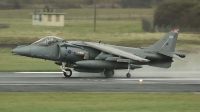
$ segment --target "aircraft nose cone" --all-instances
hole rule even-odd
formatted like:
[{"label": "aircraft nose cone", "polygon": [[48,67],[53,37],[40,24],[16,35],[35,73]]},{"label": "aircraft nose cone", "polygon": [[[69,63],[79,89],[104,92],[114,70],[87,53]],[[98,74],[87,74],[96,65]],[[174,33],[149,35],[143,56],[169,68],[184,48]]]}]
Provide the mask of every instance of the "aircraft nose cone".
[{"label": "aircraft nose cone", "polygon": [[31,55],[30,50],[30,46],[19,46],[17,47],[11,51],[12,53],[12,54],[26,56],[30,56]]}]

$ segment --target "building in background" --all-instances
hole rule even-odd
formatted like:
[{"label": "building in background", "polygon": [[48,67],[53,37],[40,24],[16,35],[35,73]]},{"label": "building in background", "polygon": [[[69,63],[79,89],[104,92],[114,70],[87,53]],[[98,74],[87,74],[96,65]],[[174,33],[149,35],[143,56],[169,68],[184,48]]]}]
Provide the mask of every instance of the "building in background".
[{"label": "building in background", "polygon": [[66,13],[61,13],[61,11],[57,9],[55,12],[53,9],[45,8],[47,9],[43,9],[43,12],[37,11],[37,10],[33,13],[32,14],[32,25],[37,25],[52,26],[64,26],[65,14]]}]

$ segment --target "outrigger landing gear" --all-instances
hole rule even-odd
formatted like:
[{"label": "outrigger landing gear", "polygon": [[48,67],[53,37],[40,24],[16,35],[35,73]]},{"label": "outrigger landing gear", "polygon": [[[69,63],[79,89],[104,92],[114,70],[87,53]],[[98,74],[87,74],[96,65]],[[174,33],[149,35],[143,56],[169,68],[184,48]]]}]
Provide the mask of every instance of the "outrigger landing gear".
[{"label": "outrigger landing gear", "polygon": [[130,78],[131,76],[130,72],[131,68],[130,70],[130,64],[128,64],[128,73],[126,75],[127,78]]},{"label": "outrigger landing gear", "polygon": [[72,73],[71,69],[65,69],[65,67],[66,63],[64,62],[62,62],[62,65],[60,67],[63,72],[63,75],[66,77],[71,77]]},{"label": "outrigger landing gear", "polygon": [[130,72],[129,74],[128,72],[126,75],[127,78],[130,78],[131,76]]}]

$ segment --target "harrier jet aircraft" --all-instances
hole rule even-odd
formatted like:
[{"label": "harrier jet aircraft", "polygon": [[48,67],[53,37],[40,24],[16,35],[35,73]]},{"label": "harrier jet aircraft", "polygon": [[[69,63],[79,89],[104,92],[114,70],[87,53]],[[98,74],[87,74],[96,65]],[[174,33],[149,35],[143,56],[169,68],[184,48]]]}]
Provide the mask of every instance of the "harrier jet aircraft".
[{"label": "harrier jet aircraft", "polygon": [[168,68],[171,67],[172,59],[175,58],[180,60],[184,60],[185,55],[180,53],[174,52],[179,30],[172,30],[164,37],[154,44],[148,47],[135,48],[129,47],[118,46],[101,43],[102,42],[96,43],[92,42],[74,41],[66,41],[63,39],[53,36],[48,36],[41,39],[29,45],[21,45],[11,51],[14,54],[35,58],[39,58],[42,59],[55,61],[55,64],[59,65],[65,77],[69,77],[72,75],[72,71],[70,68],[74,68],[74,71],[83,72],[98,73],[103,72],[106,77],[113,77],[115,69],[128,69],[126,76],[127,78],[131,77],[130,71],[138,68],[142,68],[142,65],[146,65],[164,68]]}]

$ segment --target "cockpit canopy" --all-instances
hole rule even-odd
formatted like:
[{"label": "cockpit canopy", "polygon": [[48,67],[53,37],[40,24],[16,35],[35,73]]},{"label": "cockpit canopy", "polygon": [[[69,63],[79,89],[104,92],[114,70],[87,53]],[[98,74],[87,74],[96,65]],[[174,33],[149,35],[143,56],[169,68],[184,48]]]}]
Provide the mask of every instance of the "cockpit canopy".
[{"label": "cockpit canopy", "polygon": [[55,36],[47,36],[37,41],[30,45],[38,45],[47,46],[60,41],[62,41],[64,40],[60,38]]}]

